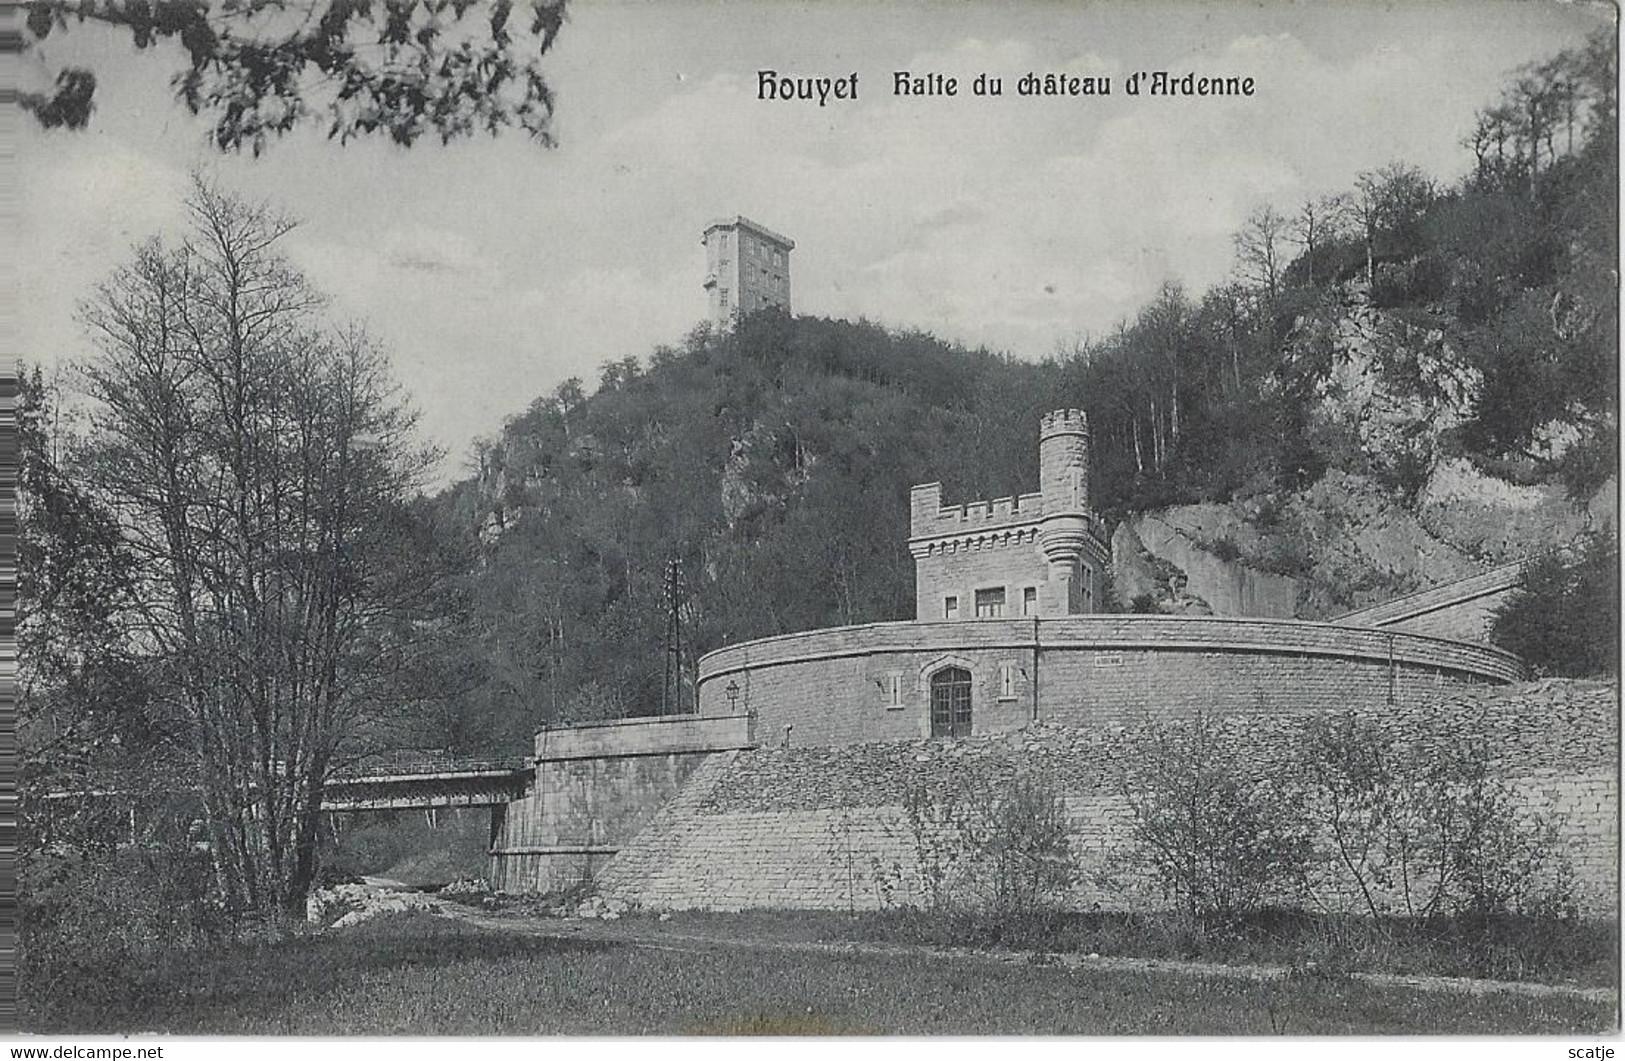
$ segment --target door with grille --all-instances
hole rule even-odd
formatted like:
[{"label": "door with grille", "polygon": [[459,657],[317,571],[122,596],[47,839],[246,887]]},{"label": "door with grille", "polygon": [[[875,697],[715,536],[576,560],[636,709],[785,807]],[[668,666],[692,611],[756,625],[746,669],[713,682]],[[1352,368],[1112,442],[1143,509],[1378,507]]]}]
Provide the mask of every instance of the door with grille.
[{"label": "door with grille", "polygon": [[966,669],[955,667],[948,667],[934,674],[930,679],[931,699],[931,736],[937,737],[970,735],[972,727],[971,676]]}]

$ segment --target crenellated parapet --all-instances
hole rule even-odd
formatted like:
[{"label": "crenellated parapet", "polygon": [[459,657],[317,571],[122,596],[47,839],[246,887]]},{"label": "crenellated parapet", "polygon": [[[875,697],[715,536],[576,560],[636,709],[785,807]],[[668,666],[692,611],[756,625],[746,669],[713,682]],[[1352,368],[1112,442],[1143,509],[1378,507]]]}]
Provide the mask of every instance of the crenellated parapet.
[{"label": "crenellated parapet", "polygon": [[1089,434],[1089,426],[1086,412],[1080,409],[1058,409],[1040,417],[1040,439],[1063,433]]},{"label": "crenellated parapet", "polygon": [[985,537],[1006,531],[1034,528],[1043,514],[1042,494],[1032,493],[943,507],[940,482],[914,486],[911,491],[911,549],[916,541],[949,537]]},{"label": "crenellated parapet", "polygon": [[1109,537],[1090,505],[1090,435],[1087,415],[1080,409],[1061,409],[1042,416],[1039,433],[1039,491],[1031,493],[944,507],[939,483],[922,484],[911,489],[909,550],[916,563],[916,613],[919,618],[982,618],[1007,614],[1061,615],[1094,611],[1109,555]]}]

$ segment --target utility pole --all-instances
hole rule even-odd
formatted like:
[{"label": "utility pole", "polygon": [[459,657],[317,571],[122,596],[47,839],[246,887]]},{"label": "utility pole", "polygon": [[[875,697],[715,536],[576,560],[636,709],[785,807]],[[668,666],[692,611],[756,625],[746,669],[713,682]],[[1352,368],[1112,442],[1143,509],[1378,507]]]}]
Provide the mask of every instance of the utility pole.
[{"label": "utility pole", "polygon": [[664,638],[664,668],[661,716],[683,713],[683,688],[681,614],[684,601],[684,589],[680,560],[674,557],[667,562],[665,570],[664,598],[667,608],[667,619]]}]

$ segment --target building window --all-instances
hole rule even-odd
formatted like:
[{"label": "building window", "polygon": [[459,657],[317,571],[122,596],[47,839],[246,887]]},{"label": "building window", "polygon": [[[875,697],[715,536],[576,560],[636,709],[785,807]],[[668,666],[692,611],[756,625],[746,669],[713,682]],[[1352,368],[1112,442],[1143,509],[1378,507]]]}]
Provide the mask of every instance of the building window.
[{"label": "building window", "polygon": [[999,670],[999,699],[1004,700],[1012,700],[1016,698],[1015,685],[1015,665],[1011,663],[1002,663]]},{"label": "building window", "polygon": [[721,308],[725,310],[730,306],[730,293],[728,288],[719,288],[719,303]]},{"label": "building window", "polygon": [[1022,616],[1028,616],[1037,615],[1037,587],[1024,587],[1022,593]]},{"label": "building window", "polygon": [[945,619],[957,619],[959,616],[959,602],[957,596],[949,596],[944,599],[944,606],[943,613]]},{"label": "building window", "polygon": [[1005,599],[1005,591],[1003,587],[988,589],[980,589],[975,591],[975,613],[977,618],[989,618],[1002,617],[1004,613]]},{"label": "building window", "polygon": [[902,708],[902,682],[901,675],[895,673],[888,676],[885,687],[886,697],[886,708],[891,709]]},{"label": "building window", "polygon": [[947,667],[933,675],[930,680],[931,700],[931,737],[951,737],[969,736],[972,731],[971,675],[967,670],[956,667]]}]

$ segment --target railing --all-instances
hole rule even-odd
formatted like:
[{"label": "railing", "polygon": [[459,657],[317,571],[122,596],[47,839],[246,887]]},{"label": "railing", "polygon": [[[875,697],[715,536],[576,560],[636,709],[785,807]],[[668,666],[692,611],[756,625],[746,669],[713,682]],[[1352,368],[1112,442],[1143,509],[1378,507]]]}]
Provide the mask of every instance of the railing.
[{"label": "railing", "polygon": [[527,757],[506,757],[498,759],[441,759],[397,760],[357,765],[343,772],[329,777],[328,784],[353,783],[369,779],[457,775],[490,775],[526,771],[534,766],[534,760]]}]

